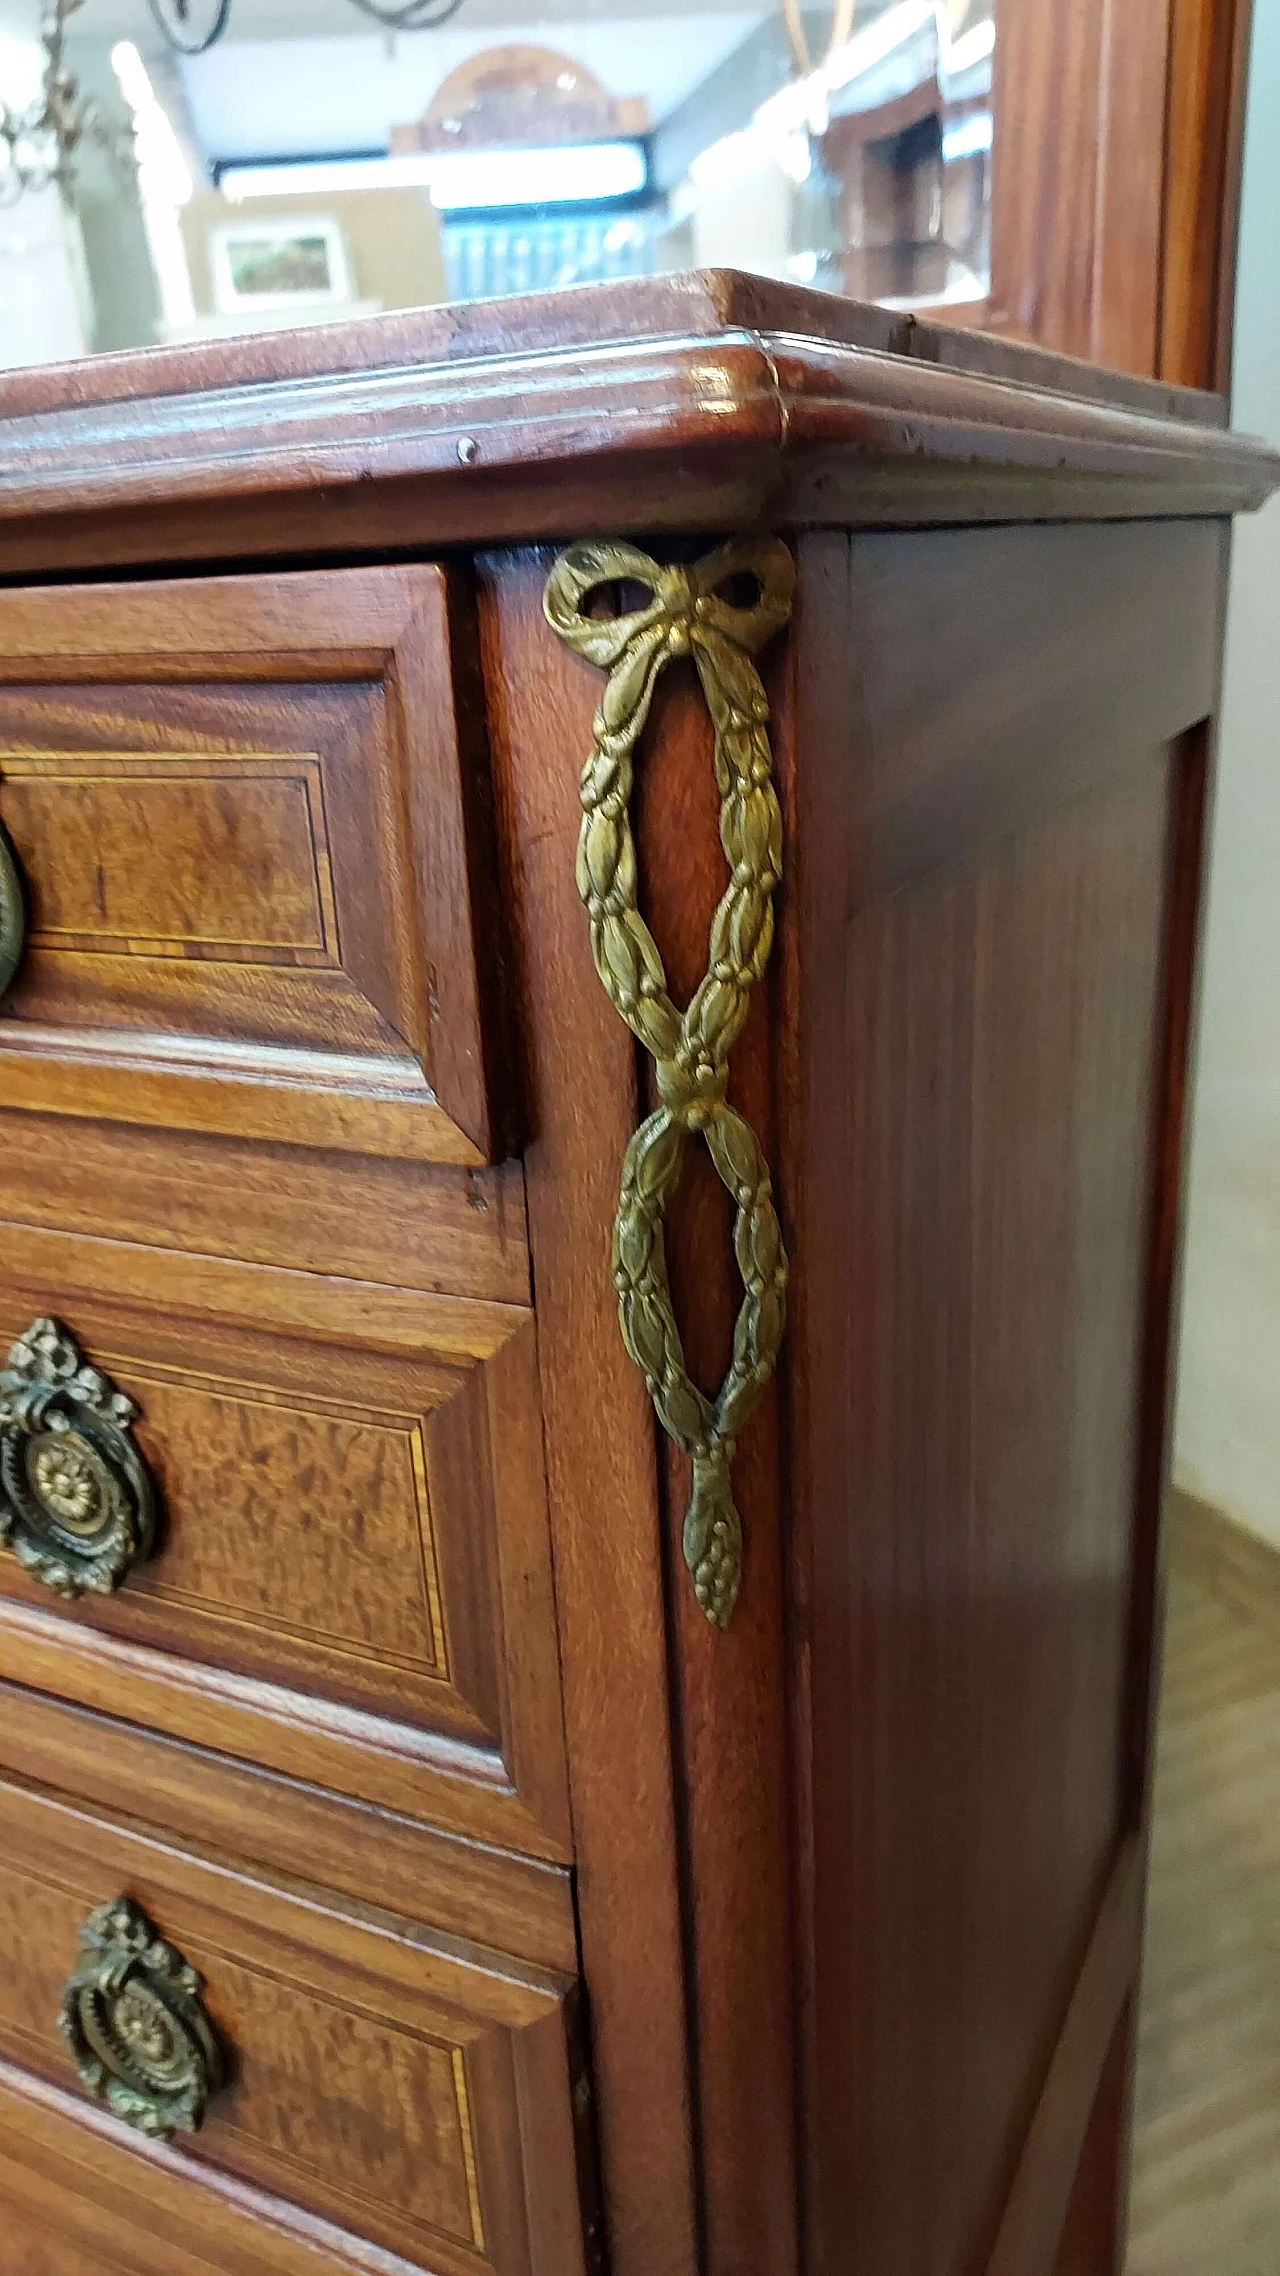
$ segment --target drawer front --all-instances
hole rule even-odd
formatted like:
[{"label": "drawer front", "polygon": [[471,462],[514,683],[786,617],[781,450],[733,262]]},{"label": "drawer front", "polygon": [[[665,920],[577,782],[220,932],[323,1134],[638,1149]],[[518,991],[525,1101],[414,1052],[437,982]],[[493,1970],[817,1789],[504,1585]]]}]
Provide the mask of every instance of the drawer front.
[{"label": "drawer front", "polygon": [[0,1096],[22,1108],[427,1159],[478,1162],[502,1151],[490,965],[497,932],[479,703],[455,691],[465,627],[442,568],[421,566],[0,594],[0,822],[24,885],[26,947],[0,1003]]},{"label": "drawer front", "polygon": [[[0,1559],[0,1649],[13,1679],[531,1855],[567,1855],[567,1801],[532,1312],[522,1307],[416,1295],[354,1283],[11,1226],[0,1235],[0,1352],[15,1347],[10,1385],[30,1374],[34,1322],[58,1322],[68,1371],[81,1358],[138,1410],[123,1434],[152,1485],[152,1541],[123,1562],[113,1594],[93,1580],[77,1595],[54,1594],[63,1567],[30,1551],[64,1535],[47,1517],[75,1504],[78,1408],[61,1401],[75,1428],[58,1436],[51,1415],[20,1427],[21,1398],[0,1409],[0,1470],[28,1481],[8,1497],[13,1554]],[[98,1434],[88,1452],[112,1467],[114,1442]],[[39,1462],[52,1463],[53,1488],[41,1492]],[[68,1554],[73,1587],[85,1570]]]},{"label": "drawer front", "polygon": [[522,1166],[517,1160],[482,1169],[315,1152],[293,1145],[164,1131],[0,1109],[0,1204],[5,1218],[58,1231],[99,1235],[145,1247],[233,1258],[408,1288],[527,1305],[531,1294]]},{"label": "drawer front", "polygon": [[[584,2265],[572,2036],[573,1985],[365,1908],[355,1915],[308,1887],[259,1879],[37,1790],[6,1783],[0,1789],[0,2153],[24,2129],[40,2140],[84,2111],[85,2145],[64,2176],[68,2194],[93,2185],[94,2141],[156,2171],[154,2217],[143,2185],[132,2205],[143,2231],[172,2211],[174,2183],[187,2185],[186,2235],[199,2246],[201,2207],[237,2184],[248,2269],[309,2264],[266,2257],[267,2227],[330,2247],[336,2265],[382,2269],[391,2262],[450,2276],[571,2276]],[[194,2010],[216,2058],[200,2129],[189,2133],[184,2111],[170,2140],[153,2146],[120,2112],[173,2123],[178,2098],[151,2090],[150,2040],[129,2033],[130,1981],[182,2013],[184,2031]],[[97,2050],[124,2040],[143,2056],[123,2103]],[[149,1956],[121,1974],[122,1920]],[[94,2019],[91,2041],[77,2027],[60,2037],[58,2012],[83,2017],[88,1999]],[[172,1988],[182,1964],[196,1972],[181,1991]],[[254,2227],[263,2233],[264,2258],[253,2258]]]}]

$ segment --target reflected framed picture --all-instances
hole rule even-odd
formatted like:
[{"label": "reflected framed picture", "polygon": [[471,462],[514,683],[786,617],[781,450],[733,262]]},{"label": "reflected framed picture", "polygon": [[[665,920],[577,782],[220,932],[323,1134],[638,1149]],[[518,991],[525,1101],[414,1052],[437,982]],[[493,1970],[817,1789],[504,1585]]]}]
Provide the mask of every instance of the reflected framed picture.
[{"label": "reflected framed picture", "polygon": [[229,314],[257,308],[267,310],[340,307],[352,300],[352,283],[341,226],[334,218],[293,216],[271,219],[245,217],[244,221],[222,223],[210,233],[210,253],[214,303],[219,313]]}]

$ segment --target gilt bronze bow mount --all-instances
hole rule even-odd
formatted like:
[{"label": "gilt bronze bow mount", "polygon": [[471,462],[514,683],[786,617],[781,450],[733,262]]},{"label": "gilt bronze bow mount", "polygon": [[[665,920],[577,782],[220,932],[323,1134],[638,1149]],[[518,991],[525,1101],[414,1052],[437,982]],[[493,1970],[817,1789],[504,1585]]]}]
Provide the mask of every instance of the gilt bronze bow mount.
[{"label": "gilt bronze bow mount", "polygon": [[[543,596],[547,621],[568,648],[610,674],[593,725],[593,748],[582,775],[577,885],[587,911],[596,971],[617,1012],[655,1061],[660,1107],[637,1129],[626,1150],[611,1254],[622,1334],[665,1430],[692,1460],[692,1483],[682,1548],[703,1613],[717,1628],[729,1625],[742,1581],[742,1529],[729,1475],[734,1449],[774,1370],[784,1328],[787,1265],[766,1162],[754,1131],[726,1100],[730,1053],[747,1017],[751,989],[766,970],[773,938],[772,897],[782,875],[781,815],[773,783],[766,697],[753,658],[788,621],[794,593],[794,563],[780,540],[727,544],[693,566],[660,566],[629,544],[587,542],[572,546],[555,562]],[[635,752],[663,669],[683,656],[693,660],[714,727],[720,834],[731,876],[712,923],[707,971],[683,1014],[671,1000],[659,951],[638,907],[636,857],[629,812]],[[735,1252],[744,1290],[728,1373],[714,1401],[690,1379],[672,1306],[664,1249],[664,1211],[680,1180],[686,1145],[699,1134],[736,1205]],[[647,607],[602,620],[583,613],[590,592],[612,583],[641,584],[653,595]],[[737,596],[744,583],[755,593],[744,605]]]}]

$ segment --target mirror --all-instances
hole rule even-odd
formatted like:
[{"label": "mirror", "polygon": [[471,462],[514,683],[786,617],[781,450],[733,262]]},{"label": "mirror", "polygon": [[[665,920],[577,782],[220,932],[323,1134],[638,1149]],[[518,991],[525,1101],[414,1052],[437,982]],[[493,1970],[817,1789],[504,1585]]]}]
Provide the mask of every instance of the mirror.
[{"label": "mirror", "polygon": [[770,0],[534,0],[47,0],[0,0],[0,368],[156,343],[209,340],[448,300],[476,300],[694,267],[730,266],[912,310],[980,305],[988,290],[994,0]]}]

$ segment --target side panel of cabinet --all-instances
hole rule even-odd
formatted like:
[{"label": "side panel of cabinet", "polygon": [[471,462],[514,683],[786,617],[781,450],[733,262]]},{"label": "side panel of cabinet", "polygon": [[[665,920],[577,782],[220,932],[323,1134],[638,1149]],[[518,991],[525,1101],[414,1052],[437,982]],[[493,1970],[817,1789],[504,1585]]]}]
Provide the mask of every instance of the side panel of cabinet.
[{"label": "side panel of cabinet", "polygon": [[[793,784],[804,863],[788,983],[797,1006],[795,1083],[785,1080],[783,1184],[799,1259],[788,1355],[799,1612],[797,1753],[808,1774],[807,2097],[814,2271],[862,2276],[1051,2276],[1092,2105],[1137,1968],[1150,1661],[1183,1072],[1204,776],[1203,718],[1215,705],[1222,546],[1213,525],[816,539],[804,548]],[[1089,2153],[1100,2173],[1126,2098],[1103,2096]]]}]

